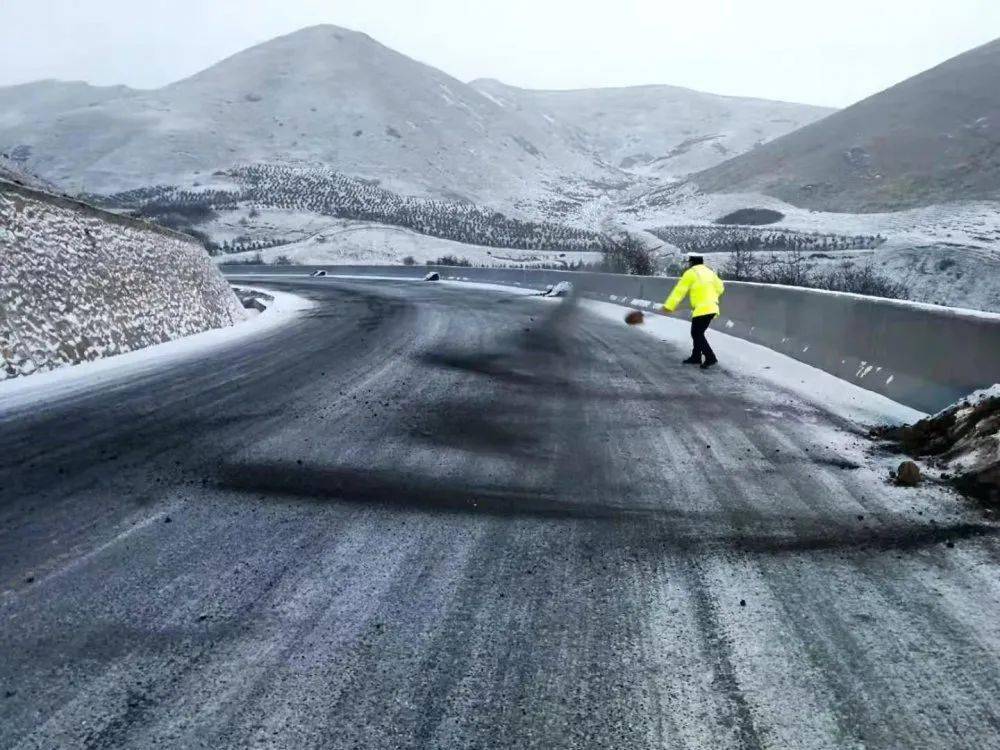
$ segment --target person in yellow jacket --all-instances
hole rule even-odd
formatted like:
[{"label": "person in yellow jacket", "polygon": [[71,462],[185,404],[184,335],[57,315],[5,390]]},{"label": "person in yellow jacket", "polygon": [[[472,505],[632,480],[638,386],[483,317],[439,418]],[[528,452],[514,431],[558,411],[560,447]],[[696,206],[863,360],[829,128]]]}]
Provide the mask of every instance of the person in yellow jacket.
[{"label": "person in yellow jacket", "polygon": [[692,310],[691,336],[693,341],[693,351],[690,358],[683,360],[684,364],[697,364],[706,370],[719,362],[704,336],[712,320],[720,313],[719,300],[724,292],[724,284],[712,269],[704,264],[704,257],[699,254],[688,254],[689,268],[681,277],[662,307],[666,313],[673,312],[689,293]]}]

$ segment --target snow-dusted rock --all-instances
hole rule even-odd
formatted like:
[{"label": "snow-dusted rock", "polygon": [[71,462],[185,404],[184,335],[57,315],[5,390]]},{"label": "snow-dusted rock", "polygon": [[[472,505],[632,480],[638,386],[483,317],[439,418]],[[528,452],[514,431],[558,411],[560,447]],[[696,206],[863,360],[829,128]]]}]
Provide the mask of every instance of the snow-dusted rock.
[{"label": "snow-dusted rock", "polygon": [[424,278],[425,281],[436,281],[440,280],[440,275],[436,272],[431,272],[426,274]]},{"label": "snow-dusted rock", "polygon": [[[1000,501],[1000,383],[973,393],[934,415],[908,426],[878,429],[876,434],[897,442],[908,454],[924,458],[967,491],[994,502]],[[902,483],[900,470],[897,474],[897,481]]]},{"label": "snow-dusted rock", "polygon": [[914,462],[910,460],[901,462],[895,473],[895,480],[898,485],[911,487],[919,485],[922,478],[919,466]]},{"label": "snow-dusted rock", "polygon": [[556,284],[549,289],[547,289],[545,296],[550,297],[562,297],[570,295],[573,290],[572,282],[562,281]]},{"label": "snow-dusted rock", "polygon": [[118,354],[244,320],[247,313],[199,244],[180,235],[156,229],[143,223],[99,211],[79,203],[0,181],[0,324],[0,380]]}]

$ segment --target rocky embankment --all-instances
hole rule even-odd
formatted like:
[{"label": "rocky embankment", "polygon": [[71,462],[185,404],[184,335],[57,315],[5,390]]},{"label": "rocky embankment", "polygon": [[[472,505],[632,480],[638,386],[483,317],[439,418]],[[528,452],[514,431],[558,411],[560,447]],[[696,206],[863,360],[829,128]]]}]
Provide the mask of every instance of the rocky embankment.
[{"label": "rocky embankment", "polygon": [[936,414],[909,426],[881,429],[881,436],[898,443],[904,451],[915,457],[926,459],[929,463],[942,471],[942,477],[953,482],[961,489],[992,504],[1000,504],[1000,383],[990,388],[978,391]]},{"label": "rocky embankment", "polygon": [[185,236],[99,210],[82,203],[0,180],[0,381],[127,352],[207,330],[228,326],[246,319],[247,312],[202,247]]}]

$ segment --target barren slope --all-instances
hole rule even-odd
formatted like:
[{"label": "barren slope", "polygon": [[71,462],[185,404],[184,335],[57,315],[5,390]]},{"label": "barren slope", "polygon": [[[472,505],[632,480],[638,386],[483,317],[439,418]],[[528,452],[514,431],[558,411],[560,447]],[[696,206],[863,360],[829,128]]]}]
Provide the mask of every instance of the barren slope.
[{"label": "barren slope", "polygon": [[558,91],[539,91],[516,88],[494,80],[482,79],[471,84],[489,98],[535,122],[544,123],[561,133],[567,140],[597,154],[621,168],[661,178],[680,177],[716,164],[825,116],[835,110],[809,105],[717,95],[666,85]]},{"label": "barren slope", "polygon": [[761,191],[803,207],[839,211],[880,211],[935,204],[955,200],[1000,198],[1000,39],[959,56],[831,116],[693,177],[701,188],[715,192]]}]

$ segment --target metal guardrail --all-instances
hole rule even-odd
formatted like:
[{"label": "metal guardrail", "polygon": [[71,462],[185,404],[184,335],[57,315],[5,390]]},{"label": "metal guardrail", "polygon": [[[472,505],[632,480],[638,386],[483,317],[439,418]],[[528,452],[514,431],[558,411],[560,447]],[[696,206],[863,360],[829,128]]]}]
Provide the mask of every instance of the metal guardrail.
[{"label": "metal guardrail", "polygon": [[[716,330],[755,342],[911,407],[933,413],[973,391],[1000,382],[1000,315],[850,294],[755,283],[728,282]],[[627,305],[634,299],[659,302],[666,298],[676,279],[548,270],[472,268],[440,266],[222,266],[228,277],[250,274],[307,274],[322,268],[332,274],[387,276],[415,280],[432,270],[443,277],[540,289],[560,281],[570,281],[577,291],[589,297]]]}]

